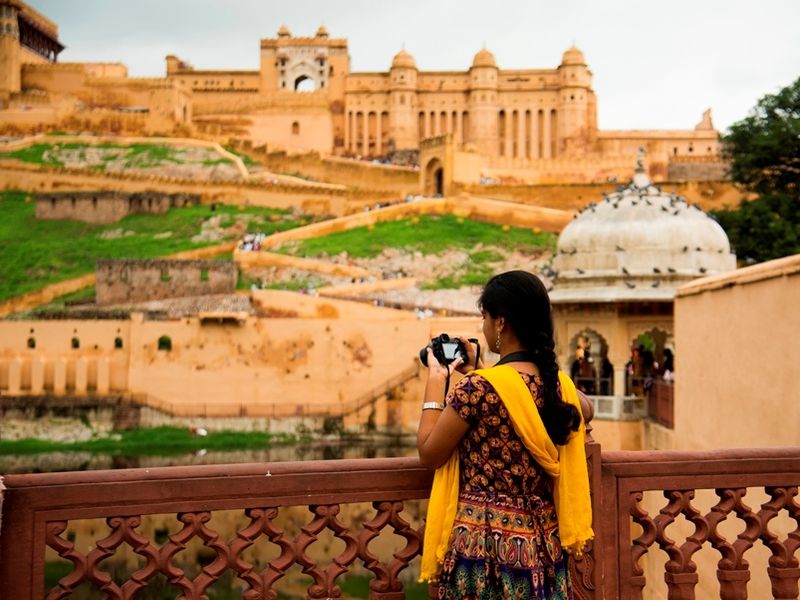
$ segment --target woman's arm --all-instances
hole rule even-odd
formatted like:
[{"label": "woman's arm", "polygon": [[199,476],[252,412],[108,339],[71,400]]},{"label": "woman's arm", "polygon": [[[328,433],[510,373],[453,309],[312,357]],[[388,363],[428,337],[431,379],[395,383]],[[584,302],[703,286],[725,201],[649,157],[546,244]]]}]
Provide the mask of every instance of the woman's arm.
[{"label": "woman's arm", "polygon": [[[460,441],[467,431],[469,426],[456,412],[452,407],[448,406],[443,409],[426,409],[422,411],[417,438],[417,445],[421,464],[429,468],[435,469],[447,462]],[[460,364],[460,358],[447,366],[440,365],[429,348],[428,353],[429,372],[425,392],[424,403],[444,403],[445,395],[445,388],[448,375],[457,369]]]}]

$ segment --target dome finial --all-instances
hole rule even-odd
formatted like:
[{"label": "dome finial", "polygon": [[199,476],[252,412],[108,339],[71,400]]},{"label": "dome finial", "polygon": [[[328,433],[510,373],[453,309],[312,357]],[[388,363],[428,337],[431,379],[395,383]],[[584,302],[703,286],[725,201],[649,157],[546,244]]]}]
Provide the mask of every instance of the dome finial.
[{"label": "dome finial", "polygon": [[637,151],[637,156],[633,179],[633,186],[640,189],[644,189],[651,185],[651,183],[647,174],[645,166],[645,147],[640,146]]}]

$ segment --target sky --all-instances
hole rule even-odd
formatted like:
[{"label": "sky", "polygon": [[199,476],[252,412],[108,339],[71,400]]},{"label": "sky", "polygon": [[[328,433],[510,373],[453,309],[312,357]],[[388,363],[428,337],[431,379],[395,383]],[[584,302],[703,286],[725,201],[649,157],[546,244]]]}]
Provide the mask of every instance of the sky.
[{"label": "sky", "polygon": [[721,131],[745,117],[762,95],[776,92],[800,76],[800,0],[547,0],[284,0],[27,0],[34,7],[58,24],[60,41],[66,48],[59,61],[121,62],[127,65],[131,76],[165,76],[164,56],[171,53],[201,69],[258,69],[260,38],[274,37],[282,23],[296,36],[313,36],[320,24],[326,25],[331,37],[348,39],[352,71],[388,71],[393,55],[403,47],[414,56],[419,70],[467,70],[475,53],[485,46],[494,54],[500,69],[555,68],[573,43],[584,52],[598,100],[598,122],[601,129],[693,129],[705,109],[712,108],[715,127]]}]

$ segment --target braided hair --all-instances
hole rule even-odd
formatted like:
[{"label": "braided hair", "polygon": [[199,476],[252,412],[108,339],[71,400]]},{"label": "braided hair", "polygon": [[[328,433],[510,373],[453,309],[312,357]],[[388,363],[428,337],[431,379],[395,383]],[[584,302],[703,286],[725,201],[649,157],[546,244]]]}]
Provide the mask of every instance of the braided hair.
[{"label": "braided hair", "polygon": [[574,405],[564,402],[561,397],[558,374],[559,368],[556,360],[552,312],[548,294],[545,287],[538,277],[526,271],[516,270],[496,275],[487,282],[478,301],[479,307],[494,318],[503,317],[516,335],[523,349],[531,353],[543,381],[543,406],[538,410],[552,442],[558,445],[566,445],[571,432],[579,430],[581,419],[579,411]]}]

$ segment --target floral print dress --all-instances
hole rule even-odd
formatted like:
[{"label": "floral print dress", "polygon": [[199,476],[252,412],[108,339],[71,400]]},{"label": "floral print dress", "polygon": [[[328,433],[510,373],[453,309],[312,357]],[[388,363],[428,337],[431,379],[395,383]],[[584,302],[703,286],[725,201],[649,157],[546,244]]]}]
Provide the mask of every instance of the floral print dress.
[{"label": "floral print dress", "polygon": [[[504,404],[490,383],[480,375],[470,374],[459,381],[448,396],[448,402],[470,427],[459,446],[459,498],[456,516],[438,586],[438,598],[466,600],[523,599],[573,599],[565,556],[562,552],[550,477],[535,460],[514,430]],[[520,373],[531,392],[536,408],[542,405],[542,382],[541,377]]]}]

